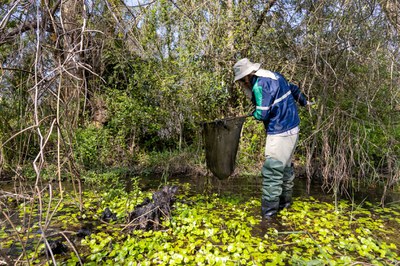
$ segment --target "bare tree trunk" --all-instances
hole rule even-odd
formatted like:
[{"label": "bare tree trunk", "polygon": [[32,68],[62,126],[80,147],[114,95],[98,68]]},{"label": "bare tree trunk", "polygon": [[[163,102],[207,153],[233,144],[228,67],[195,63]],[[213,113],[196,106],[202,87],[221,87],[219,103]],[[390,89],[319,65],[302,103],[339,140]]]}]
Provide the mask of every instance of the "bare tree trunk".
[{"label": "bare tree trunk", "polygon": [[231,54],[232,55],[234,51],[234,44],[233,25],[233,0],[228,0],[227,3],[228,24],[228,31],[227,36],[228,34],[228,40],[227,45],[228,49]]},{"label": "bare tree trunk", "polygon": [[400,33],[400,1],[396,0],[381,0],[380,2],[383,9],[389,21],[396,30]]},{"label": "bare tree trunk", "polygon": [[85,47],[84,32],[86,25],[85,15],[84,10],[85,6],[83,0],[64,0],[61,5],[61,16],[62,38],[62,47],[61,60],[63,67],[66,71],[61,72],[63,75],[61,80],[62,84],[61,98],[65,105],[65,114],[69,121],[70,126],[74,127],[77,125],[80,109],[80,103],[79,98],[82,94],[85,95],[86,85],[84,73],[84,65],[82,61]]},{"label": "bare tree trunk", "polygon": [[[84,96],[84,102],[86,101],[87,91],[85,72],[86,66],[83,61],[86,41],[85,40],[86,17],[85,10],[85,5],[83,0],[64,0],[61,4],[61,11],[62,45],[62,51],[60,61],[65,71],[60,71],[60,97],[63,104],[66,119],[62,120],[64,128],[69,132],[69,128],[73,129],[77,126],[80,112],[82,107],[79,105],[81,104],[80,97]],[[81,211],[83,210],[82,206],[82,187],[80,178],[77,174],[78,190],[77,194],[79,198]],[[66,138],[71,139],[71,137]]]}]

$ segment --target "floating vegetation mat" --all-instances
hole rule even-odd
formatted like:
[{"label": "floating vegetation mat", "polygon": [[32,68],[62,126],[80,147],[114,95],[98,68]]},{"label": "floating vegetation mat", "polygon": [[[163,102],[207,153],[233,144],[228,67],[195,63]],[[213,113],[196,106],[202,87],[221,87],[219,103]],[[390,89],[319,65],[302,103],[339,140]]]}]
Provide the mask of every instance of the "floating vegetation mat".
[{"label": "floating vegetation mat", "polygon": [[[260,209],[260,200],[255,198],[245,200],[234,197],[211,195],[190,195],[188,187],[181,187],[172,211],[172,218],[162,222],[161,230],[153,231],[140,230],[126,231],[126,215],[145,197],[152,193],[138,192],[111,194],[107,193],[89,192],[85,194],[85,213],[79,216],[76,204],[65,199],[49,224],[46,233],[49,239],[62,233],[73,243],[76,252],[64,237],[59,238],[68,249],[54,256],[57,262],[64,265],[138,265],[349,265],[362,264],[383,265],[400,265],[399,245],[400,211],[398,204],[383,208],[365,202],[361,205],[356,205],[346,201],[341,201],[336,204],[320,201],[314,198],[297,198],[290,209],[281,211],[275,220],[261,222]],[[11,229],[6,222],[2,222],[0,234],[1,248],[14,260],[24,264],[29,260],[31,264],[51,264],[51,258],[47,256],[36,216],[28,230],[22,223]],[[116,214],[117,220],[107,223],[100,221],[101,214],[106,207]],[[30,207],[26,204],[19,204],[18,209],[21,220],[28,210],[37,213],[37,206]],[[89,232],[78,237],[78,231],[82,230],[83,224]],[[25,244],[26,254],[20,257],[22,248],[21,242]]]}]

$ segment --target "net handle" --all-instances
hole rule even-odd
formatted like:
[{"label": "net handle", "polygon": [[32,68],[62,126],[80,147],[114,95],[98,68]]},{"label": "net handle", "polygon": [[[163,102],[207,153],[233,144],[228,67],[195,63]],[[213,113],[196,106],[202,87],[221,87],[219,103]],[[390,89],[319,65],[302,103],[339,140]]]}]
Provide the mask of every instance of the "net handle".
[{"label": "net handle", "polygon": [[227,121],[234,120],[232,119],[245,118],[251,117],[254,115],[250,114],[246,114],[248,115],[237,116],[235,117],[231,117],[220,119],[219,119],[209,122],[204,122],[206,121],[201,122],[202,126],[204,124],[211,123],[215,123]]}]

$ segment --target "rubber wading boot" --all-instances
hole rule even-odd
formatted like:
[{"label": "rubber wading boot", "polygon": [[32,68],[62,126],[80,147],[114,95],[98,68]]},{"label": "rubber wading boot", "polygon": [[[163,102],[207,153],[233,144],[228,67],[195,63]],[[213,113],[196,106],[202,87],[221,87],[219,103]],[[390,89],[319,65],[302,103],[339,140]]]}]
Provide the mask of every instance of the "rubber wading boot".
[{"label": "rubber wading boot", "polygon": [[279,196],[280,202],[279,206],[280,210],[286,208],[290,207],[292,203],[292,195],[294,183],[294,179],[295,177],[293,169],[293,164],[290,165],[292,166],[287,166],[284,168],[283,175],[282,194]]},{"label": "rubber wading boot", "polygon": [[265,161],[261,172],[263,180],[262,181],[262,200],[272,202],[279,201],[279,197],[282,193],[283,177],[284,166],[282,162],[271,157],[267,157]]},{"label": "rubber wading boot", "polygon": [[279,206],[279,210],[286,209],[284,208],[289,208],[292,204],[292,199],[291,195],[281,195],[280,197]]},{"label": "rubber wading boot", "polygon": [[279,209],[279,201],[269,201],[263,200],[262,203],[262,218],[265,219],[269,219],[277,214],[277,213]]}]

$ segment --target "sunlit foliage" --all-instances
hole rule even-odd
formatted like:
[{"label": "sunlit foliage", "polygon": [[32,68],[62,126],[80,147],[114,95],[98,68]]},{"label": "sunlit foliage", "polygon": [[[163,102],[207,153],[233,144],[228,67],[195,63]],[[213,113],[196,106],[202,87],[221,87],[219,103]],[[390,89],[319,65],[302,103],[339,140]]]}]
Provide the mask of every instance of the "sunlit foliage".
[{"label": "sunlit foliage", "polygon": [[[400,224],[400,209],[395,205],[382,209],[376,209],[368,202],[358,205],[345,200],[340,201],[338,210],[333,203],[320,201],[314,198],[296,198],[292,208],[280,212],[277,218],[271,221],[261,221],[259,199],[255,198],[244,199],[239,197],[211,195],[193,195],[189,189],[189,185],[180,186],[180,192],[170,220],[164,220],[162,229],[158,231],[127,231],[126,220],[127,213],[151,193],[138,190],[128,193],[121,191],[115,194],[113,190],[108,192],[94,191],[85,193],[85,213],[80,215],[74,203],[66,200],[62,207],[62,211],[57,212],[48,229],[54,236],[48,239],[59,239],[69,245],[57,232],[64,231],[75,244],[85,265],[155,265],[289,265],[347,265],[353,263],[371,263],[375,265],[394,265],[399,259],[397,234]],[[27,247],[27,256],[35,263],[43,262],[45,245],[37,242],[40,235],[38,224],[34,221],[31,226],[18,225],[15,232],[23,238],[25,230],[29,230],[32,241]],[[16,237],[8,227],[1,236],[3,248],[19,249]],[[101,213],[107,206],[117,215],[117,221],[109,223],[99,222]],[[68,254],[55,256],[69,266],[80,261],[70,246]],[[28,212],[37,210],[37,205],[22,203],[18,207],[21,218]],[[81,239],[77,237],[77,231],[84,225],[89,226],[92,234]],[[38,249],[33,248],[39,243]]]}]

